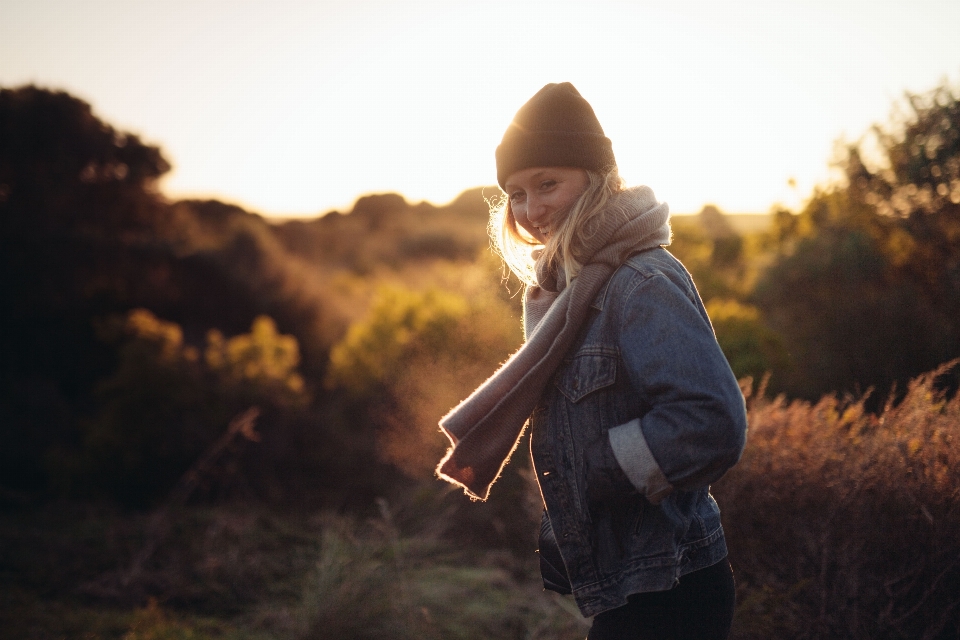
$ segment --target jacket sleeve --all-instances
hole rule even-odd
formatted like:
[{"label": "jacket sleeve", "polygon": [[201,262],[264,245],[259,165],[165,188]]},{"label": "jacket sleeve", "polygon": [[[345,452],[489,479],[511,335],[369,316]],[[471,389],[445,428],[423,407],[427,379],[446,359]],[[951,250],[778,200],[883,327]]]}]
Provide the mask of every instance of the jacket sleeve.
[{"label": "jacket sleeve", "polygon": [[655,504],[674,489],[694,490],[714,482],[739,460],[746,440],[746,413],[743,396],[692,285],[689,292],[665,275],[655,274],[638,280],[623,302],[619,341],[619,347],[631,387],[650,409],[645,415],[609,430],[609,440],[617,461],[634,486]]}]

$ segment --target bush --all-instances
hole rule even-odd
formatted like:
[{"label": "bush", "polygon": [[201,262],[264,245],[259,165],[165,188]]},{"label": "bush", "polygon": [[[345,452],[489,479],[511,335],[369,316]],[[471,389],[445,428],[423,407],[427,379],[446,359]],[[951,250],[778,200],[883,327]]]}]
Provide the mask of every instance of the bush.
[{"label": "bush", "polygon": [[506,358],[519,341],[519,322],[510,321],[511,308],[488,288],[457,293],[430,288],[423,291],[383,286],[378,292],[366,316],[351,326],[346,335],[331,351],[327,384],[352,396],[362,407],[358,412],[366,422],[375,424],[381,456],[413,477],[429,478],[449,442],[439,433],[438,420],[468,394]]},{"label": "bush", "polygon": [[816,403],[764,399],[761,393],[750,397],[748,446],[740,463],[717,484],[714,491],[721,505],[733,563],[741,591],[735,638],[955,638],[960,630],[960,468],[960,397],[945,398],[936,383],[956,362],[912,380],[902,401],[875,415],[864,410],[864,401],[826,396]]},{"label": "bush", "polygon": [[706,303],[706,309],[713,325],[719,343],[734,373],[738,378],[751,376],[758,379],[769,371],[781,371],[787,366],[788,356],[780,336],[765,326],[756,307],[739,303],[735,300],[715,298]]},{"label": "bush", "polygon": [[160,319],[146,309],[134,309],[125,316],[103,323],[102,332],[106,339],[120,343],[117,369],[96,389],[97,411],[83,426],[82,450],[78,453],[58,449],[47,456],[49,465],[64,494],[106,495],[129,505],[146,505],[164,496],[187,469],[225,429],[231,417],[253,405],[262,406],[277,421],[287,410],[304,406],[307,401],[303,381],[296,369],[300,357],[296,338],[278,333],[272,320],[264,315],[255,319],[250,332],[227,339],[218,331],[210,331],[204,358],[195,347],[185,344],[180,325]]}]

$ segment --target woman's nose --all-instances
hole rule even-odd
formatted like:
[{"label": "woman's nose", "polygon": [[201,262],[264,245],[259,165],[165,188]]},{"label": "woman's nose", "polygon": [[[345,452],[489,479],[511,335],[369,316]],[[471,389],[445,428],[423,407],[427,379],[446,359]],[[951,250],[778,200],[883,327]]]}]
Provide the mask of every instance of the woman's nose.
[{"label": "woman's nose", "polygon": [[543,203],[535,197],[528,197],[527,206],[527,218],[532,222],[537,222],[544,218],[546,212],[546,208]]}]

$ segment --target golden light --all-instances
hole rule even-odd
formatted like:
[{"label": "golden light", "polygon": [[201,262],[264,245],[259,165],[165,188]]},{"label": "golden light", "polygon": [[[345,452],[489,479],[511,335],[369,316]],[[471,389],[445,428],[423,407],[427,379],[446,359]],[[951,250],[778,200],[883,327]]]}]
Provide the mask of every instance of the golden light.
[{"label": "golden light", "polygon": [[[30,82],[68,90],[89,101],[104,120],[161,145],[176,167],[162,185],[169,196],[216,196],[268,214],[313,215],[335,208],[346,209],[362,193],[396,191],[413,200],[448,201],[466,188],[494,183],[493,151],[513,113],[546,82],[571,81],[592,104],[608,134],[628,182],[649,184],[677,212],[694,212],[710,201],[728,212],[765,211],[777,201],[793,205],[826,178],[833,142],[842,133],[855,140],[873,122],[885,120],[890,103],[905,89],[924,90],[960,67],[960,52],[947,25],[960,23],[960,3],[932,0],[940,19],[929,23],[930,8],[885,5],[869,8],[843,2],[820,6],[802,2],[719,4],[704,0],[679,4],[600,1],[592,4],[528,2],[250,1],[233,6],[204,2],[155,5],[105,0],[81,7],[50,0],[12,0],[0,28],[0,81],[5,87]],[[923,50],[895,48],[913,33],[922,35]]]}]

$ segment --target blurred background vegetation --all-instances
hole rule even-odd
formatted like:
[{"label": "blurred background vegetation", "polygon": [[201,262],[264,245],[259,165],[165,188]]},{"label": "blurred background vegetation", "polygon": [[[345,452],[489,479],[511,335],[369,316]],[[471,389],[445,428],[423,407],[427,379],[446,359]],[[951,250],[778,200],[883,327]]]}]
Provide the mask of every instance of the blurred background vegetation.
[{"label": "blurred background vegetation", "polygon": [[[541,592],[533,553],[540,499],[519,454],[486,503],[471,503],[431,477],[445,445],[436,422],[521,343],[519,288],[488,249],[486,199],[498,195],[497,187],[469,190],[448,205],[412,204],[396,193],[364,196],[348,212],[277,222],[217,201],[167,201],[154,186],[169,167],[160,150],[97,119],[89,105],[65,93],[26,87],[0,90],[0,630],[2,637],[173,638],[575,638],[587,627],[570,601]],[[837,153],[841,179],[814,192],[802,211],[774,210],[768,215],[727,215],[710,206],[694,216],[675,216],[673,251],[694,275],[725,353],[750,398],[751,435],[743,463],[716,486],[741,590],[735,638],[955,638],[960,632],[960,416],[956,369],[940,365],[960,356],[960,89],[945,83],[899,102],[890,119]]]}]

